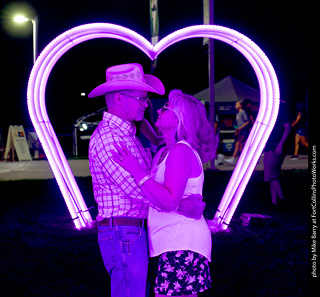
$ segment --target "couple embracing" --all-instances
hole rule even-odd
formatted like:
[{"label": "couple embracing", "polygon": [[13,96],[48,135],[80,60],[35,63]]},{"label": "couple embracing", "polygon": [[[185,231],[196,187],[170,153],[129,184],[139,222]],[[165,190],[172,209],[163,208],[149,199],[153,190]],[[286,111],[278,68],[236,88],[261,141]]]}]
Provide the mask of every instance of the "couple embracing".
[{"label": "couple embracing", "polygon": [[105,96],[108,112],[104,113],[103,118],[91,137],[89,147],[89,162],[95,200],[98,205],[98,239],[100,250],[104,264],[111,278],[111,296],[115,297],[126,296],[145,297],[149,257],[158,257],[158,265],[154,288],[155,296],[194,296],[211,287],[209,264],[211,260],[211,233],[202,214],[205,204],[201,200],[204,175],[202,164],[214,157],[217,143],[213,130],[208,121],[204,105],[193,97],[175,89],[169,93],[169,101],[159,110],[156,125],[163,135],[165,146],[158,151],[152,160],[150,153],[145,150],[136,136],[136,128],[133,121],[143,121],[145,110],[148,106],[148,91],[162,95],[166,92],[161,81],[153,75],[144,74],[141,64],[124,64],[110,67],[106,71],[106,82],[95,88],[88,97]]}]

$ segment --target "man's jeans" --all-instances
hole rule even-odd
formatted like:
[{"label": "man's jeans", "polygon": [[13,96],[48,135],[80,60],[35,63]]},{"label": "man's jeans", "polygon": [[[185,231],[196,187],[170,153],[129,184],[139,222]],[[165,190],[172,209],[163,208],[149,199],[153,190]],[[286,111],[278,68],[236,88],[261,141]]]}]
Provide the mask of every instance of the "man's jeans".
[{"label": "man's jeans", "polygon": [[145,297],[148,268],[148,240],[146,228],[131,226],[115,226],[111,227],[107,226],[99,226],[98,239],[101,254],[106,268],[111,278],[111,297]]}]

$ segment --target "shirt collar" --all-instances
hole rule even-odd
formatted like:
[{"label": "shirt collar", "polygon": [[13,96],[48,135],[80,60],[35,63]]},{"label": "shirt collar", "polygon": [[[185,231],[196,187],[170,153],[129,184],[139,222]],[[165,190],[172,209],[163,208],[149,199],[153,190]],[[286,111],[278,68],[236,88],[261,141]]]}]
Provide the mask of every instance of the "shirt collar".
[{"label": "shirt collar", "polygon": [[104,112],[103,117],[103,121],[108,122],[111,128],[114,129],[119,129],[122,133],[126,135],[135,136],[136,132],[136,128],[135,124],[121,118],[117,116],[107,112]]}]

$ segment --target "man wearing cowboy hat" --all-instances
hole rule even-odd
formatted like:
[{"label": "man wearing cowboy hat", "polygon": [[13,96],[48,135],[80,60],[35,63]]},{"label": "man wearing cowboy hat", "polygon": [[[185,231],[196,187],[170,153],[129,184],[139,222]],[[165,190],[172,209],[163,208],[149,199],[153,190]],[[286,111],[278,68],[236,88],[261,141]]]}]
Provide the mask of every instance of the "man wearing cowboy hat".
[{"label": "man wearing cowboy hat", "polygon": [[[104,264],[111,278],[111,296],[115,297],[126,296],[145,297],[148,265],[148,241],[146,225],[149,204],[143,195],[139,186],[130,174],[113,161],[111,151],[116,150],[115,145],[120,145],[124,143],[134,156],[138,158],[142,167],[149,174],[151,167],[151,155],[142,147],[141,143],[135,135],[136,129],[132,121],[141,121],[144,117],[144,112],[148,105],[148,91],[162,95],[166,92],[161,80],[152,75],[144,74],[141,64],[124,64],[110,67],[106,71],[106,82],[98,86],[89,94],[89,98],[105,95],[108,111],[104,113],[102,120],[92,135],[89,146],[89,163],[95,199],[98,205],[98,214],[96,219],[99,225],[98,240]],[[178,209],[186,216],[193,217],[200,217],[204,208],[203,202],[192,196],[190,199],[183,199]]]}]

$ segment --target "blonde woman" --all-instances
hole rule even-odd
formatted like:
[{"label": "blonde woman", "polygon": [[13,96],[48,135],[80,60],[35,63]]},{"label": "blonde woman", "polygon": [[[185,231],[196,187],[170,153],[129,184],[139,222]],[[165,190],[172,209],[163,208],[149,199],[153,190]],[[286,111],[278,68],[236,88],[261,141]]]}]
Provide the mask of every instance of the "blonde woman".
[{"label": "blonde woman", "polygon": [[165,146],[155,155],[150,176],[146,174],[124,144],[118,148],[118,152],[114,152],[114,160],[126,169],[135,179],[148,199],[155,207],[149,207],[148,223],[149,253],[151,257],[159,257],[158,271],[155,284],[155,292],[156,296],[168,295],[173,296],[197,296],[201,292],[211,287],[209,264],[211,260],[211,233],[203,216],[197,220],[180,215],[176,210],[181,200],[192,194],[202,194],[204,175],[202,163],[214,158],[218,141],[214,134],[213,129],[209,123],[204,105],[192,96],[183,93],[179,90],[172,90],[169,95],[169,101],[159,110],[156,125],[162,133],[165,141]]}]

